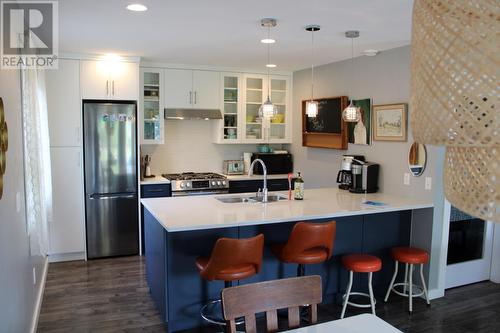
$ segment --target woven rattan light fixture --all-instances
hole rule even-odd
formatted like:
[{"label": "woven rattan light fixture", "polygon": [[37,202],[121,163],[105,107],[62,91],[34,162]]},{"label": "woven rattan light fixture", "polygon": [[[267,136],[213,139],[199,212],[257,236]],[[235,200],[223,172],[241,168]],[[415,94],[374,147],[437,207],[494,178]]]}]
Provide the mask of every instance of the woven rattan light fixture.
[{"label": "woven rattan light fixture", "polygon": [[447,199],[455,206],[465,212],[486,220],[500,222],[500,128],[499,95],[500,61],[499,32],[500,12],[497,0],[415,0],[413,14],[411,68],[411,124],[415,141],[422,143],[446,146],[446,160],[444,176],[445,192]]}]

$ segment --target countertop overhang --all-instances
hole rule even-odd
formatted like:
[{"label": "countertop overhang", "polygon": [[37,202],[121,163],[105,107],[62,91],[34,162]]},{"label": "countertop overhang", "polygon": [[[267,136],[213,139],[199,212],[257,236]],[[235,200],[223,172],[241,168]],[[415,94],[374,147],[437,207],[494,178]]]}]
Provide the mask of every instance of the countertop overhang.
[{"label": "countertop overhang", "polygon": [[[429,208],[433,207],[432,200],[428,198],[410,198],[380,193],[366,194],[355,194],[336,188],[305,189],[304,200],[287,200],[268,203],[224,203],[215,199],[219,196],[241,196],[241,194],[214,195],[140,199],[143,205],[168,232],[176,232],[256,225],[340,217]],[[361,204],[366,201],[376,201],[385,203],[385,206],[374,207]],[[275,192],[287,195],[287,191]]]}]

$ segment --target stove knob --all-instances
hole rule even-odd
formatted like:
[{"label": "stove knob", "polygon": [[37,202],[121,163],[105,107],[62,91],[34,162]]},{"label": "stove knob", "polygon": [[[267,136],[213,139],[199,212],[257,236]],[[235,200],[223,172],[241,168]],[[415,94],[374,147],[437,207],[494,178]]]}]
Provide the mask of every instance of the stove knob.
[{"label": "stove knob", "polygon": [[226,186],[226,181],[222,181],[222,185],[225,186]]},{"label": "stove knob", "polygon": [[221,186],[221,182],[219,181],[217,181],[217,185],[220,186]]},{"label": "stove knob", "polygon": [[181,188],[184,188],[185,187],[185,183],[183,181],[180,185]]},{"label": "stove knob", "polygon": [[186,185],[186,187],[191,187],[191,183],[189,182],[187,182]]}]

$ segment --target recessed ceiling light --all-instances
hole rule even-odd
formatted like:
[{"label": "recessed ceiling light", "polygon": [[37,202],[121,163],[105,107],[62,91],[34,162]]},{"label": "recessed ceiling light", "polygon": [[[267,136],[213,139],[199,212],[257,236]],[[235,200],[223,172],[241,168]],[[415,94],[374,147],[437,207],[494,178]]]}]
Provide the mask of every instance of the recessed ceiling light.
[{"label": "recessed ceiling light", "polygon": [[376,56],[379,52],[378,50],[372,49],[367,49],[366,51],[365,49],[363,53],[367,56]]},{"label": "recessed ceiling light", "polygon": [[145,5],[139,4],[130,4],[125,8],[131,11],[135,11],[140,12],[146,11],[148,9]]},{"label": "recessed ceiling light", "polygon": [[270,68],[274,68],[278,66],[275,64],[266,64],[266,67]]},{"label": "recessed ceiling light", "polygon": [[272,44],[276,42],[276,40],[271,38],[264,38],[266,39],[261,39],[261,43],[268,44]]}]

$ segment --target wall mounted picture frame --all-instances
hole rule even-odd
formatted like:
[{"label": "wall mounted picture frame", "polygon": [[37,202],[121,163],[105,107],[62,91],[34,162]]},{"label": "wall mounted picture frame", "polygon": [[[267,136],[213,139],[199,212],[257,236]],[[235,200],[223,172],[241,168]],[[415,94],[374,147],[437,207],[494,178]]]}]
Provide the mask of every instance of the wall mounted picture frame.
[{"label": "wall mounted picture frame", "polygon": [[372,126],[371,107],[372,103],[370,97],[365,99],[357,100],[352,100],[355,107],[360,107],[361,111],[361,120],[356,123],[348,123],[348,142],[352,144],[363,145],[370,145],[372,136],[371,134],[372,130]]},{"label": "wall mounted picture frame", "polygon": [[8,149],[8,132],[4,109],[3,99],[0,96],[0,199],[2,199],[3,193],[3,178],[6,171],[6,153]]},{"label": "wall mounted picture frame", "polygon": [[407,141],[407,103],[399,103],[397,104],[375,105],[373,107],[373,140],[380,141]]}]

